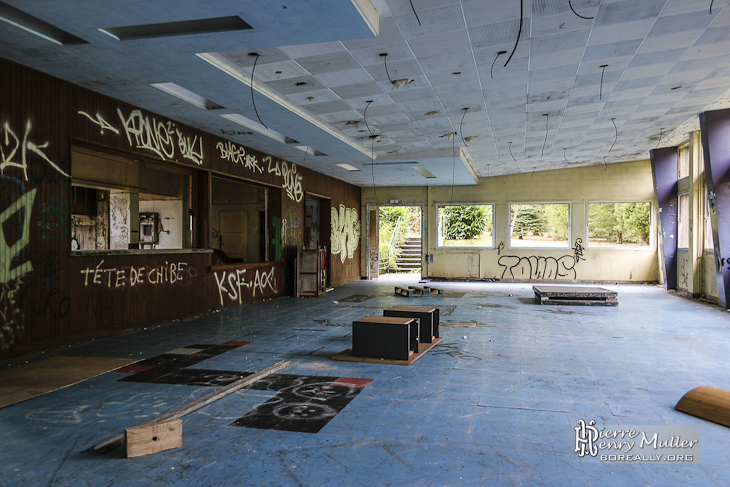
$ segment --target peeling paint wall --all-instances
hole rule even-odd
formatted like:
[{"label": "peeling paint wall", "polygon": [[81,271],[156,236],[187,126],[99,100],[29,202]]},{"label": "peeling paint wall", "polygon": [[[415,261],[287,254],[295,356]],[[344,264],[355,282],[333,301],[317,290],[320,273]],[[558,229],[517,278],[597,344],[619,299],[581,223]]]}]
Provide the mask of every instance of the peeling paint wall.
[{"label": "peeling paint wall", "polygon": [[[481,179],[478,185],[458,187],[452,194],[452,187],[409,187],[377,188],[377,195],[370,187],[362,190],[363,211],[367,204],[388,204],[391,199],[398,199],[400,203],[422,203],[426,205],[424,253],[433,254],[433,263],[427,263],[423,273],[427,277],[489,279],[617,281],[648,282],[658,281],[658,272],[656,239],[652,237],[651,246],[639,248],[593,248],[588,244],[586,214],[587,202],[655,201],[649,161],[636,161],[627,163],[565,169]],[[570,249],[509,248],[509,203],[552,203],[571,203],[571,220]],[[494,204],[494,221],[495,247],[486,249],[452,249],[436,247],[436,204],[485,203]],[[367,242],[364,234],[362,244]]]}]

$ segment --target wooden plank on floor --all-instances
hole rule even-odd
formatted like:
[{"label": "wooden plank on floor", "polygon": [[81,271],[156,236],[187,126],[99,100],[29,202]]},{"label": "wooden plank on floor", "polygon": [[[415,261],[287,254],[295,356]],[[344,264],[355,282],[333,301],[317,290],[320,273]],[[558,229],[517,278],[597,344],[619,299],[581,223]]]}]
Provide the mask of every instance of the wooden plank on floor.
[{"label": "wooden plank on floor", "polygon": [[153,453],[170,449],[178,448],[182,446],[182,420],[178,419],[165,421],[156,423],[142,425],[125,429],[126,457],[130,458],[147,455]]},{"label": "wooden plank on floor", "polygon": [[433,343],[419,343],[419,352],[410,354],[409,360],[401,360],[385,359],[366,357],[358,357],[352,355],[352,348],[349,348],[338,354],[332,356],[332,360],[383,364],[394,365],[403,365],[407,366],[412,364],[427,352],[442,341],[444,338],[434,338]]},{"label": "wooden plank on floor", "polygon": [[57,356],[0,372],[0,408],[4,407],[66,387],[103,374],[138,361],[140,359],[128,359],[100,357],[65,356]]},{"label": "wooden plank on floor", "polygon": [[730,427],[730,392],[710,386],[700,386],[689,391],[682,397],[675,407],[676,410],[701,418],[729,427]]}]

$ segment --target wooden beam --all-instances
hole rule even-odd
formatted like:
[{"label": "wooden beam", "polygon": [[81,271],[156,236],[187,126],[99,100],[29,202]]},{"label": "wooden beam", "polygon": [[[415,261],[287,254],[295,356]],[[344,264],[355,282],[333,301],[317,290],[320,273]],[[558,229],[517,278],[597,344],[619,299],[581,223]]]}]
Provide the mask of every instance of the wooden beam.
[{"label": "wooden beam", "polygon": [[127,458],[132,458],[170,449],[178,448],[182,446],[182,422],[179,418],[171,420],[142,425],[125,429],[124,435],[126,446],[126,454]]},{"label": "wooden beam", "polygon": [[[173,410],[167,413],[163,414],[143,425],[148,425],[182,417],[213,402],[255,382],[263,378],[273,374],[291,365],[290,361],[280,362],[268,368],[241,379]],[[105,453],[123,445],[125,440],[125,434],[121,433],[94,445],[93,450],[99,453]]]},{"label": "wooden beam", "polygon": [[717,388],[709,386],[700,386],[689,391],[682,397],[675,407],[676,410],[704,419],[729,427],[730,427],[730,392]]}]

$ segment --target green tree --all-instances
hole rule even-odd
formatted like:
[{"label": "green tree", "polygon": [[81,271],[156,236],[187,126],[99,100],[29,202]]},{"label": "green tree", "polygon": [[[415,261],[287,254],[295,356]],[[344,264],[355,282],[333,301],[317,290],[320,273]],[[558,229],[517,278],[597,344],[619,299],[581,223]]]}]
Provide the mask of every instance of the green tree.
[{"label": "green tree", "polygon": [[545,215],[547,219],[547,231],[550,236],[558,240],[564,240],[568,238],[569,230],[569,205],[565,204],[550,204],[544,206],[545,211]]},{"label": "green tree", "polygon": [[511,235],[521,237],[528,235],[540,234],[545,231],[545,227],[543,217],[541,213],[542,205],[511,205]]},{"label": "green tree", "polygon": [[491,220],[491,206],[481,205],[454,205],[442,207],[440,211],[442,218],[441,228],[442,234],[446,239],[456,240],[471,239],[483,233],[489,227]]}]

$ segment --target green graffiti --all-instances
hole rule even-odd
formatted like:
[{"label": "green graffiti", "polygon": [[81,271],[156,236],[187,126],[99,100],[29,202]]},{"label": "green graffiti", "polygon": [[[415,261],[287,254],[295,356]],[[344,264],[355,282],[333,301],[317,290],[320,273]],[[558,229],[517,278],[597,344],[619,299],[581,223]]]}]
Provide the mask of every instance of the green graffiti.
[{"label": "green graffiti", "polygon": [[282,245],[283,241],[282,234],[282,223],[280,217],[272,217],[272,224],[274,231],[273,240],[272,240],[274,247],[275,252],[274,261],[280,261],[282,258]]}]

